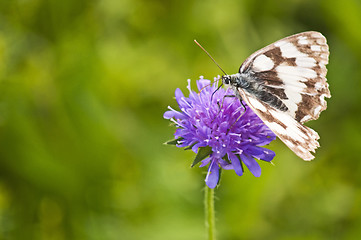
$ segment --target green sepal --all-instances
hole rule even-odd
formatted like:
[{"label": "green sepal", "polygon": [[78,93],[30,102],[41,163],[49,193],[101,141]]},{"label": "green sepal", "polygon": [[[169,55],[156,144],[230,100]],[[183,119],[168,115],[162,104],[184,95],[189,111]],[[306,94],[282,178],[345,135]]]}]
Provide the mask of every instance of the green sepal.
[{"label": "green sepal", "polygon": [[195,143],[189,146],[184,148],[184,150],[188,150],[192,149],[192,147],[197,143]]},{"label": "green sepal", "polygon": [[174,145],[181,144],[178,142],[184,139],[181,137],[177,139],[170,140],[164,143],[164,144],[169,145]]},{"label": "green sepal", "polygon": [[202,147],[198,148],[198,152],[191,166],[192,167],[193,167],[201,161],[207,157],[212,153],[212,148],[208,146],[204,147]]}]

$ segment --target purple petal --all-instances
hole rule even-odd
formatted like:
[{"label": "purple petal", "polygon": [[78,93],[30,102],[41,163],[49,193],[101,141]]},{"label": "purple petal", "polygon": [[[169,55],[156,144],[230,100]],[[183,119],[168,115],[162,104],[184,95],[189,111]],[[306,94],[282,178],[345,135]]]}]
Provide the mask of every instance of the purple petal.
[{"label": "purple petal", "polygon": [[210,83],[210,80],[202,79],[199,80],[195,83],[197,83],[197,87],[199,91],[200,90],[207,85],[211,84]]},{"label": "purple petal", "polygon": [[219,130],[222,132],[227,132],[227,130],[228,130],[230,126],[228,122],[222,122],[219,127]]},{"label": "purple petal", "polygon": [[268,131],[268,135],[267,135],[271,141],[270,142],[276,139],[277,137],[271,130],[267,129]]},{"label": "purple petal", "polygon": [[212,158],[210,157],[206,158],[201,161],[201,163],[199,167],[203,167],[207,165],[208,163],[209,165],[209,163]]},{"label": "purple petal", "polygon": [[217,185],[219,178],[219,167],[216,160],[214,158],[213,160],[210,164],[207,175],[205,180],[206,184],[209,188],[215,188]]},{"label": "purple petal", "polygon": [[274,138],[270,136],[269,138],[267,137],[263,137],[264,136],[260,137],[261,138],[255,140],[254,143],[255,145],[260,146],[268,145],[271,142],[277,138]]},{"label": "purple petal", "polygon": [[175,92],[175,97],[178,104],[181,110],[183,111],[184,108],[188,108],[188,106],[186,102],[185,103],[186,99],[183,94],[181,90],[178,87]]},{"label": "purple petal", "polygon": [[168,119],[172,118],[172,116],[173,118],[175,113],[172,111],[167,111],[163,114],[163,118]]},{"label": "purple petal", "polygon": [[198,148],[201,147],[205,147],[204,143],[197,143],[192,147],[192,151],[196,153],[198,152]]},{"label": "purple petal", "polygon": [[163,116],[163,118],[168,119],[174,118],[177,119],[182,119],[186,117],[183,113],[173,110],[169,110],[171,111],[166,111]]},{"label": "purple petal", "polygon": [[183,96],[184,98],[184,96],[182,92],[178,87],[175,91],[175,97],[177,100],[178,102]]},{"label": "purple petal", "polygon": [[260,177],[261,173],[261,169],[259,165],[256,160],[252,157],[246,154],[242,153],[240,156],[242,161],[247,167],[250,171],[255,177]]},{"label": "purple petal", "polygon": [[246,152],[250,155],[256,158],[266,161],[270,161],[275,157],[275,153],[272,151],[268,149],[256,146],[250,146],[247,150]]},{"label": "purple petal", "polygon": [[233,168],[238,176],[242,176],[243,174],[243,169],[239,159],[234,153],[230,152],[229,154],[228,152],[228,156],[231,161]]},{"label": "purple petal", "polygon": [[218,160],[218,161],[223,169],[228,170],[234,169],[233,168],[232,164],[226,161],[221,158],[219,159]]}]

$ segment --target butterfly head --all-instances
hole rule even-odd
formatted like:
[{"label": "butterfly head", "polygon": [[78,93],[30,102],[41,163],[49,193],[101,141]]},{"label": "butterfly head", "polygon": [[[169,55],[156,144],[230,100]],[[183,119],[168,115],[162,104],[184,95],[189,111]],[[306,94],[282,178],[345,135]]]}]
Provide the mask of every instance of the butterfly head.
[{"label": "butterfly head", "polygon": [[238,74],[235,74],[231,75],[223,75],[222,78],[222,83],[227,86],[230,86],[228,85],[234,86],[238,85],[239,79],[239,78]]},{"label": "butterfly head", "polygon": [[222,83],[225,85],[229,85],[231,82],[231,76],[229,75],[223,75],[222,78]]}]

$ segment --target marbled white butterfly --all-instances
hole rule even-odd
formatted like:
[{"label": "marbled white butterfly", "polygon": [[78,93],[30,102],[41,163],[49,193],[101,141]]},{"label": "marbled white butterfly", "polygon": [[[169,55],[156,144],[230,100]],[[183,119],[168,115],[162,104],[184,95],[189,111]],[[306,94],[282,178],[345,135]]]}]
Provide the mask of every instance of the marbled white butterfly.
[{"label": "marbled white butterfly", "polygon": [[310,31],[293,35],[282,39],[257,51],[247,58],[241,66],[238,73],[230,75],[226,75],[222,76],[222,83],[233,89],[236,96],[245,102],[260,118],[292,151],[304,160],[311,160],[315,157],[309,152],[315,152],[315,149],[320,146],[318,142],[319,134],[312,129],[302,124],[308,121],[317,119],[322,111],[326,109],[327,105],[325,97],[330,98],[331,97],[326,78],[329,50],[325,37],[319,32]]}]

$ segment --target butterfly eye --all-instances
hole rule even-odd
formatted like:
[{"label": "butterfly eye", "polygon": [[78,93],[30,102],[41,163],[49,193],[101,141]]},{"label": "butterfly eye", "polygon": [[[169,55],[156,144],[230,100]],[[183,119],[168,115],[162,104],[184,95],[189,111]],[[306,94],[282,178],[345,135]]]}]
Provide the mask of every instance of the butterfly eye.
[{"label": "butterfly eye", "polygon": [[226,84],[230,84],[230,78],[228,76],[224,76],[226,77],[223,77],[223,83]]}]

